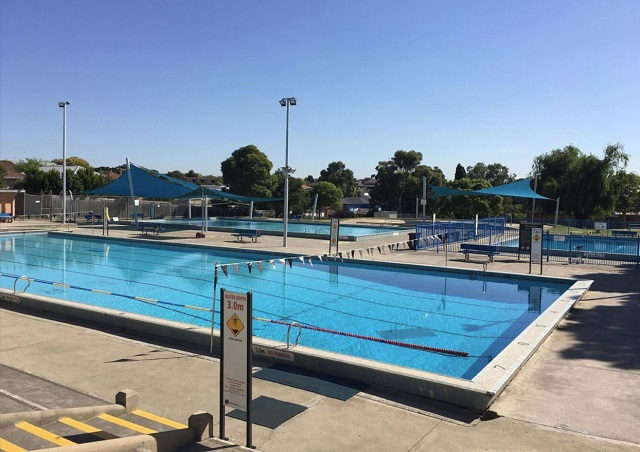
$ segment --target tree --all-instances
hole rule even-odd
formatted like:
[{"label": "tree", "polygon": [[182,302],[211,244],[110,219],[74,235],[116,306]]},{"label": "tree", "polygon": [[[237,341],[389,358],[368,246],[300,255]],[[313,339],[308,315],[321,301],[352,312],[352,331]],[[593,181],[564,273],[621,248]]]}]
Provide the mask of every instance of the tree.
[{"label": "tree", "polygon": [[[310,210],[311,202],[311,198],[309,190],[303,188],[305,181],[302,179],[290,177],[289,180],[289,189],[288,206],[291,215],[302,215]],[[280,172],[276,172],[276,176],[277,182],[274,191],[274,196],[280,197],[284,198],[284,175]],[[284,210],[284,204],[281,200],[280,202],[271,203],[271,207],[275,210],[277,218],[283,216]]]},{"label": "tree", "polygon": [[513,182],[516,180],[516,175],[512,173],[509,173],[509,168],[499,163],[495,163],[487,165],[479,161],[475,166],[468,166],[466,174],[471,179],[482,179],[487,181],[494,187]]},{"label": "tree", "polygon": [[[476,214],[482,217],[486,217],[498,215],[504,213],[503,200],[502,196],[491,196],[466,195],[462,196],[450,196],[443,198],[440,204],[440,215],[462,219],[468,219],[473,218]],[[487,180],[466,178],[446,184],[446,187],[462,190],[471,190],[473,191],[491,187]]]},{"label": "tree", "polygon": [[467,177],[467,173],[462,165],[459,162],[456,167],[454,179],[455,181],[463,179]]},{"label": "tree", "polygon": [[169,172],[168,171],[167,175],[176,179],[184,180],[185,176],[186,175],[182,172],[178,170],[174,170]]},{"label": "tree", "polygon": [[230,157],[221,163],[222,176],[224,184],[228,186],[231,192],[240,195],[258,197],[271,197],[276,183],[276,177],[270,173],[273,165],[264,153],[262,153],[255,145],[249,145],[235,150]]},{"label": "tree", "polygon": [[0,188],[4,188],[5,187],[5,183],[4,179],[5,179],[7,173],[7,169],[2,165],[0,165]]},{"label": "tree", "polygon": [[336,187],[340,189],[345,196],[357,196],[357,182],[351,170],[347,169],[344,163],[340,161],[337,162],[333,162],[329,164],[326,170],[322,170],[320,174],[319,181],[324,181],[333,183]]},{"label": "tree", "polygon": [[[579,149],[573,146],[567,146],[563,149],[557,149],[535,158],[533,167],[533,171],[539,175],[539,182],[540,192],[550,198],[561,198],[561,206],[566,214],[572,214],[580,219],[600,218],[613,212],[617,196],[615,175],[626,167],[629,157],[624,151],[623,146],[619,143],[605,147],[603,159],[599,159],[595,156],[583,154]],[[547,203],[540,203],[542,211],[548,214],[552,214],[555,207]]]},{"label": "tree", "polygon": [[619,171],[615,178],[616,191],[617,193],[615,204],[615,210],[623,214],[623,220],[626,221],[626,214],[634,212],[632,213],[640,212],[640,176],[635,173],[627,173],[624,171]]},{"label": "tree", "polygon": [[[75,156],[71,157],[66,157],[67,166],[80,166],[84,168],[90,168],[91,166],[88,162],[88,161],[79,157]],[[58,165],[62,165],[63,163],[63,159],[54,159],[53,162]]]},{"label": "tree", "polygon": [[340,189],[330,182],[320,181],[315,186],[312,193],[314,196],[318,194],[318,205],[322,209],[329,209],[338,210],[342,208],[343,193]]},{"label": "tree", "polygon": [[390,160],[385,162],[380,162],[376,168],[377,174],[375,175],[376,183],[371,194],[371,202],[374,207],[378,206],[383,208],[400,212],[411,210],[411,205],[413,205],[414,194],[419,195],[415,190],[418,184],[415,173],[422,159],[422,154],[419,152],[398,150]]}]

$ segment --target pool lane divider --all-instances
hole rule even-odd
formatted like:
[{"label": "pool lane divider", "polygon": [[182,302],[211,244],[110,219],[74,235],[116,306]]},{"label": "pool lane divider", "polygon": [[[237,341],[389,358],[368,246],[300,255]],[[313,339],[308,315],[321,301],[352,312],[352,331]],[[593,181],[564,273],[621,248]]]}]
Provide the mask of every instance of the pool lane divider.
[{"label": "pool lane divider", "polygon": [[253,317],[253,319],[265,322],[289,326],[289,327],[293,326],[316,331],[344,336],[393,345],[408,348],[445,354],[462,357],[468,357],[470,353],[463,351],[453,350],[442,348],[421,345],[380,338],[352,333],[338,331],[315,326],[283,321],[274,319],[269,319],[257,317]]},{"label": "pool lane divider", "polygon": [[[310,325],[299,324],[296,321],[295,326],[305,329],[371,341],[413,349],[438,353],[454,356],[465,357],[469,356],[468,352],[409,343],[353,333],[339,331]],[[103,290],[86,288],[78,286],[60,283],[33,278],[27,278],[31,281],[44,284],[73,289],[121,297],[138,301],[151,303],[155,303],[188,309],[193,309],[211,313],[213,309],[179,304],[144,297],[128,295],[105,291]],[[252,318],[259,321],[292,327],[293,323],[275,319],[269,319],[257,317]],[[21,278],[21,276],[3,273],[0,273],[0,276],[15,278]]]}]

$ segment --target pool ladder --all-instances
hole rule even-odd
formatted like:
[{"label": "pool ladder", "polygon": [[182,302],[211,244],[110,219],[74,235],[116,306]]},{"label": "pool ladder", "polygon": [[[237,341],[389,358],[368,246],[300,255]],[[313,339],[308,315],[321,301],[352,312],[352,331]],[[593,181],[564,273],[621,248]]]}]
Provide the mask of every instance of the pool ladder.
[{"label": "pool ladder", "polygon": [[290,335],[292,327],[297,326],[298,328],[298,333],[295,339],[295,344],[293,345],[297,346],[298,345],[302,330],[302,325],[297,322],[292,322],[288,327],[287,331],[286,340],[286,347],[288,350],[291,346],[290,341]]},{"label": "pool ladder", "polygon": [[27,285],[26,286],[22,291],[23,293],[26,292],[26,291],[30,285],[31,281],[31,279],[26,276],[19,276],[15,278],[13,290],[14,295],[15,295],[17,291],[16,287],[19,280],[25,280],[27,281]]}]

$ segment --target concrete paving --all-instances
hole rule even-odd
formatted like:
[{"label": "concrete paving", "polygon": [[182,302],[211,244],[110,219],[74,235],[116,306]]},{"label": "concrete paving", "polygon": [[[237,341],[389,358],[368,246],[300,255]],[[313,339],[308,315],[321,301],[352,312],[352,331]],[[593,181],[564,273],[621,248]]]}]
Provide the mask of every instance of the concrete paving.
[{"label": "concrete paving", "polygon": [[[545,275],[595,280],[590,291],[546,341],[497,400],[483,420],[475,419],[468,413],[380,388],[369,388],[343,400],[325,396],[320,379],[316,391],[307,379],[302,390],[288,384],[295,375],[279,381],[254,378],[252,395],[292,403],[307,409],[273,429],[254,424],[252,444],[262,451],[335,451],[518,450],[601,451],[640,450],[640,430],[636,426],[640,419],[640,316],[640,270],[628,268],[552,263],[544,266]],[[115,393],[127,387],[139,392],[141,408],[183,423],[195,411],[203,410],[214,414],[217,437],[219,360],[202,353],[179,349],[177,345],[153,343],[62,321],[14,311],[0,304],[0,363],[101,400],[112,401]],[[257,243],[236,243],[229,233],[209,232],[204,240],[195,238],[195,231],[167,232],[157,236],[147,235],[145,239],[283,252],[282,237],[262,236]],[[481,259],[464,263],[461,255],[403,250],[368,257],[372,259],[421,264],[482,269]],[[327,241],[289,238],[287,252],[305,255],[328,252]],[[508,273],[529,273],[528,263],[498,256],[488,269]],[[227,436],[235,444],[245,445],[245,422],[226,416]],[[109,235],[140,238],[139,232],[127,227],[112,227]],[[342,251],[384,244],[374,240],[340,244]],[[100,229],[71,227],[73,234],[102,234]],[[207,450],[206,444],[199,444],[191,450]],[[263,363],[255,362],[257,372]]]}]

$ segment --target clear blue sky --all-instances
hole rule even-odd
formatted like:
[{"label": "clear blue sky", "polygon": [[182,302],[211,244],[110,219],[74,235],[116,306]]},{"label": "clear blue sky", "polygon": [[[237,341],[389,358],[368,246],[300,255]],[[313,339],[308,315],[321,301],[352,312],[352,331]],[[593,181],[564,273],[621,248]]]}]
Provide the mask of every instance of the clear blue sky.
[{"label": "clear blue sky", "polygon": [[535,156],[572,144],[600,158],[606,145],[621,142],[631,157],[628,170],[640,173],[640,0],[514,1],[411,1],[339,0],[306,1],[138,0],[0,0],[0,158],[18,160],[33,157],[45,159],[62,158],[62,110],[56,104],[67,99],[67,155],[85,158],[94,166],[117,166],[129,158],[133,163],[164,172],[175,170],[221,175],[220,163],[240,147],[254,143],[277,167],[284,166],[286,109],[277,104],[282,97],[297,97],[298,105],[291,108],[289,157],[298,177],[317,175],[332,161],[343,161],[359,178],[374,174],[377,163],[400,149],[421,151],[424,164],[441,168],[450,180],[458,163],[466,167],[478,162],[503,164],[519,177],[528,175]]}]

